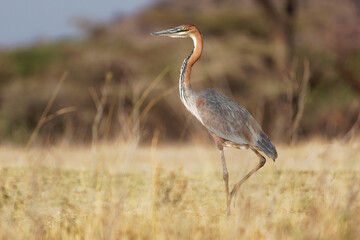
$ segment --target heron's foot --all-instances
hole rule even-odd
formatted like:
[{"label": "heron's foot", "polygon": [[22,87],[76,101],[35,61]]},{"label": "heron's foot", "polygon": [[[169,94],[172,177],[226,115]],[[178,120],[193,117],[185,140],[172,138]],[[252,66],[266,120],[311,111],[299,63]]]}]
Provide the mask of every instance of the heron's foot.
[{"label": "heron's foot", "polygon": [[230,194],[227,194],[226,201],[227,209],[226,207],[226,212],[228,216],[230,215],[231,211],[230,212],[231,199]]},{"label": "heron's foot", "polygon": [[226,214],[227,216],[231,215],[231,209],[230,205],[231,207],[230,195],[228,199],[227,198],[228,202],[227,200]]},{"label": "heron's foot", "polygon": [[228,206],[226,210],[226,215],[229,216],[231,215],[230,206]]},{"label": "heron's foot", "polygon": [[236,198],[236,192],[237,192],[235,188],[231,191],[230,196],[230,204],[232,200],[234,198]]},{"label": "heron's foot", "polygon": [[[230,205],[232,201],[233,202],[233,206],[235,209],[236,203],[236,199],[238,194],[237,191],[239,189],[233,189],[230,195],[230,203],[229,203]],[[243,196],[241,193],[240,197],[243,198]]]},{"label": "heron's foot", "polygon": [[236,198],[237,196],[236,191],[233,197],[234,198],[233,202],[233,206],[235,209],[236,205]]}]

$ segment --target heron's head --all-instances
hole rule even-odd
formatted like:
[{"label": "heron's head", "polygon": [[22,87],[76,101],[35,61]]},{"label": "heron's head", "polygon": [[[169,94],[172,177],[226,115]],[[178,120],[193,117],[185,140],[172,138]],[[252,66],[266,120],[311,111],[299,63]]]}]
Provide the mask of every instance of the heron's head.
[{"label": "heron's head", "polygon": [[151,33],[151,35],[168,36],[168,37],[179,38],[191,37],[192,34],[199,30],[193,25],[183,25],[170,29],[157,32]]}]

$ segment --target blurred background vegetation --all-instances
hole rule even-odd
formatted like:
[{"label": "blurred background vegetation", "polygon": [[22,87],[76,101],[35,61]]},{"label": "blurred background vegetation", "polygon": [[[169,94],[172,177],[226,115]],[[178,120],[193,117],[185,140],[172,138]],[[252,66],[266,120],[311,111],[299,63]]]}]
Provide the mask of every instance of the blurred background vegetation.
[{"label": "blurred background vegetation", "polygon": [[0,50],[0,142],[26,143],[39,122],[41,116],[64,72],[69,72],[47,114],[49,121],[43,121],[37,137],[37,143],[54,143],[62,141],[81,143],[102,140],[130,139],[138,143],[150,142],[154,131],[159,132],[161,142],[208,141],[207,132],[186,111],[179,99],[178,88],[179,69],[184,58],[190,53],[193,46],[191,40],[159,38],[151,37],[148,33],[189,23],[197,25],[204,35],[204,51],[201,59],[194,67],[192,75],[193,88],[198,91],[207,87],[215,88],[234,99],[251,112],[271,138],[278,142],[305,140],[312,137],[339,138],[358,136],[360,102],[360,0],[278,0],[247,0],[235,1],[203,0],[194,2],[190,0],[162,0],[133,15],[118,17],[107,23],[96,23],[84,20],[77,23],[86,34],[87,38],[47,42],[40,42],[29,46]]}]

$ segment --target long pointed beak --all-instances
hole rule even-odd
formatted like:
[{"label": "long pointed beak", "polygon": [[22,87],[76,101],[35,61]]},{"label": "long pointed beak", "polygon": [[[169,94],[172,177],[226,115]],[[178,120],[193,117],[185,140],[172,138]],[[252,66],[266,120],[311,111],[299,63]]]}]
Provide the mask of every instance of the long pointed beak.
[{"label": "long pointed beak", "polygon": [[153,35],[160,35],[167,36],[178,32],[178,29],[176,28],[172,29],[171,29],[155,32],[150,34]]}]

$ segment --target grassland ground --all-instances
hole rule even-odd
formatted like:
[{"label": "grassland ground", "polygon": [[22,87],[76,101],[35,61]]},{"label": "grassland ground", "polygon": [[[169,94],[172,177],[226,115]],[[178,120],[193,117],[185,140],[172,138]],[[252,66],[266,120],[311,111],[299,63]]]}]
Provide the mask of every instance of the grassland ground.
[{"label": "grassland ground", "polygon": [[[279,157],[275,164],[271,160],[242,186],[232,207],[230,216],[225,215],[225,198],[220,157],[216,147],[191,145],[183,146],[134,147],[126,144],[105,144],[90,148],[85,146],[60,146],[44,148],[36,148],[26,151],[16,147],[8,146],[0,146],[0,238],[5,239],[360,239],[360,142],[344,143],[337,141],[331,143],[313,140],[293,146],[278,145]],[[231,186],[256,164],[258,160],[251,151],[229,150],[225,152],[228,164]]]}]

